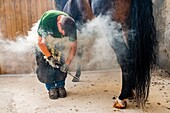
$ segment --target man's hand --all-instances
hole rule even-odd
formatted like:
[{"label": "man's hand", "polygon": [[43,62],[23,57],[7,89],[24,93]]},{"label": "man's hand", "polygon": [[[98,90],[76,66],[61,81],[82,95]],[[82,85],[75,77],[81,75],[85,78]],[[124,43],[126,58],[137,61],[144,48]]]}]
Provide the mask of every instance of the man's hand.
[{"label": "man's hand", "polygon": [[60,68],[61,71],[65,73],[67,73],[67,72],[69,68],[70,67],[66,64],[63,64]]},{"label": "man's hand", "polygon": [[57,68],[58,67],[57,64],[58,66],[58,62],[55,58],[54,60],[54,57],[50,56],[47,58],[49,63],[52,67]]}]

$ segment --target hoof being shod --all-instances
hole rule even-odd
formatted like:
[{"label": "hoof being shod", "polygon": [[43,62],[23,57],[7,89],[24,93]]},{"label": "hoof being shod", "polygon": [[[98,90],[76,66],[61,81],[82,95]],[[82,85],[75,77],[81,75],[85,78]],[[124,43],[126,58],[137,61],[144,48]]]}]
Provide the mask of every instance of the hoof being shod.
[{"label": "hoof being shod", "polygon": [[126,99],[122,100],[121,100],[117,98],[114,102],[113,105],[113,107],[120,109],[125,109],[127,105]]},{"label": "hoof being shod", "polygon": [[79,82],[79,79],[78,79],[74,77],[72,81],[73,82]]}]

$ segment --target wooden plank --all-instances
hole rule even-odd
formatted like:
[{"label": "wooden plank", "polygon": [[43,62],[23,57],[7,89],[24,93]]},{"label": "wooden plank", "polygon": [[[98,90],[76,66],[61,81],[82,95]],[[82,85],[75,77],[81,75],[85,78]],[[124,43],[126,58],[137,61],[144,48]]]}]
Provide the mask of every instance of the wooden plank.
[{"label": "wooden plank", "polygon": [[21,0],[21,10],[22,20],[23,30],[23,34],[26,35],[27,35],[27,32],[29,29],[28,14],[27,10],[29,9],[27,9],[28,7],[26,3],[28,2],[25,0]]},{"label": "wooden plank", "polygon": [[15,0],[14,5],[15,5],[15,9],[16,23],[16,36],[20,35],[24,32],[23,31],[22,19],[21,15],[22,17],[21,12],[21,6],[20,2],[21,4],[20,0]]},{"label": "wooden plank", "polygon": [[30,29],[33,23],[37,22],[38,18],[39,20],[40,18],[44,12],[48,10],[55,9],[54,0],[0,0],[0,9],[2,13],[0,14],[2,15],[0,19],[1,27],[2,25],[1,30],[5,36],[11,38],[22,34],[26,35],[28,30]]},{"label": "wooden plank", "polygon": [[41,3],[42,7],[42,15],[46,10],[47,12],[47,0],[43,0]]},{"label": "wooden plank", "polygon": [[54,7],[56,7],[54,3],[54,0],[51,0],[52,8],[53,10],[57,9]]},{"label": "wooden plank", "polygon": [[48,6],[48,10],[56,9],[53,7],[55,7],[54,4],[54,0],[48,0],[48,4],[47,2]]},{"label": "wooden plank", "polygon": [[15,2],[14,1],[16,0],[12,0],[10,1],[11,7],[11,12],[10,10],[11,14],[11,22],[12,36],[14,40],[16,37],[16,20],[15,7]]},{"label": "wooden plank", "polygon": [[4,1],[5,0],[0,0],[0,15],[1,13],[0,20],[0,30],[3,36],[6,37],[6,33],[7,35],[6,30],[6,16],[4,12],[5,12]]},{"label": "wooden plank", "polygon": [[8,39],[12,39],[12,35],[11,22],[11,13],[10,6],[11,8],[10,4],[10,0],[4,0],[5,11],[6,23],[6,32],[7,34],[6,35]]},{"label": "wooden plank", "polygon": [[31,10],[31,4],[30,0],[26,0],[27,9],[26,12],[27,10],[28,23],[28,29],[29,31],[32,26],[32,19],[31,15],[32,17]]},{"label": "wooden plank", "polygon": [[36,3],[37,7],[37,14],[39,20],[42,15],[42,11],[41,0],[36,0],[37,4]]},{"label": "wooden plank", "polygon": [[37,19],[38,21],[36,6],[37,8],[36,0],[31,0],[31,13],[32,17],[31,15],[32,23],[32,24],[36,22],[37,22]]},{"label": "wooden plank", "polygon": [[[0,20],[0,38],[2,38],[1,35],[2,32],[3,37],[6,37],[6,24],[5,17],[6,19],[5,15],[4,11],[5,12],[4,4],[4,0],[0,0],[0,15],[1,13]],[[3,61],[1,57],[0,62],[0,74],[3,74],[3,69],[4,59]],[[2,53],[0,54],[2,55]],[[4,56],[2,56],[2,57],[3,57]]]},{"label": "wooden plank", "polygon": [[48,0],[47,3],[47,10],[50,10],[51,7],[50,3],[51,5],[51,0]]}]

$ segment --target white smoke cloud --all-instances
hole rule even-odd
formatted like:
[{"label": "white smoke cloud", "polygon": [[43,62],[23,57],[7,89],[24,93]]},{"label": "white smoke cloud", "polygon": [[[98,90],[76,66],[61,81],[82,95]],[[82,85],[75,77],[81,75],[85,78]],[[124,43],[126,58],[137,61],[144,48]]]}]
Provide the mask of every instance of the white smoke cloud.
[{"label": "white smoke cloud", "polygon": [[121,28],[121,25],[110,20],[109,16],[98,16],[98,17],[87,23],[82,29],[81,33],[78,34],[78,37],[80,41],[80,44],[83,45],[84,53],[82,61],[83,62],[85,61],[84,65],[83,63],[82,65],[85,70],[104,69],[110,69],[114,68],[118,66],[117,62],[113,49],[110,47],[109,42],[110,41],[114,38],[117,38],[120,34],[117,30]]},{"label": "white smoke cloud", "polygon": [[[98,17],[86,23],[82,29],[78,33],[78,48],[82,48],[83,50],[83,57],[81,61],[82,69],[83,70],[89,70],[110,69],[117,68],[118,66],[116,58],[113,49],[110,47],[109,42],[111,42],[113,38],[118,38],[119,41],[119,39],[121,34],[117,30],[121,28],[121,25],[110,20],[111,19],[107,16],[98,16]],[[24,37],[17,37],[15,41],[14,41],[7,40],[1,36],[0,41],[0,62],[2,70],[9,73],[31,73],[31,72],[35,73],[35,65],[36,67],[34,51],[37,40],[37,33],[38,23],[37,23],[30,29],[32,30],[28,31],[28,36]],[[71,69],[75,70],[77,61],[76,57],[73,63]]]},{"label": "white smoke cloud", "polygon": [[37,35],[36,31],[38,24],[37,22],[31,29],[32,30],[28,32],[28,36],[21,36],[17,37],[15,41],[4,39],[6,38],[1,35],[0,40],[0,57],[1,71],[2,69],[5,74],[5,72],[10,73],[29,73],[33,72],[35,68],[34,67],[35,62],[34,53],[34,48],[37,41]]}]

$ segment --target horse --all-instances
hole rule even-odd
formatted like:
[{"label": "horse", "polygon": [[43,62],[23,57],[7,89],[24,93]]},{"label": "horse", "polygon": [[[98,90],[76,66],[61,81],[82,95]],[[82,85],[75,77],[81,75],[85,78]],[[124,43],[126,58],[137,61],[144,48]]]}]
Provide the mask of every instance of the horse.
[{"label": "horse", "polygon": [[[100,15],[109,15],[111,20],[121,24],[121,28],[117,31],[121,33],[121,36],[115,38],[113,34],[113,38],[109,39],[109,43],[111,47],[115,52],[116,56],[122,72],[122,87],[121,92],[117,99],[114,103],[114,106],[118,108],[126,108],[126,103],[125,99],[127,99],[135,95],[136,103],[143,108],[145,108],[145,104],[148,98],[151,76],[151,70],[153,69],[156,62],[157,43],[155,26],[154,21],[152,5],[153,5],[152,0],[64,0],[66,4],[61,4],[61,0],[55,0],[57,5],[62,7],[62,9],[58,7],[60,11],[61,10],[67,13],[74,18],[77,23],[84,24],[88,20],[90,20]],[[80,77],[81,71],[80,64],[76,72],[75,76]],[[83,54],[79,53],[80,57]],[[72,80],[75,81],[76,77]]]}]

